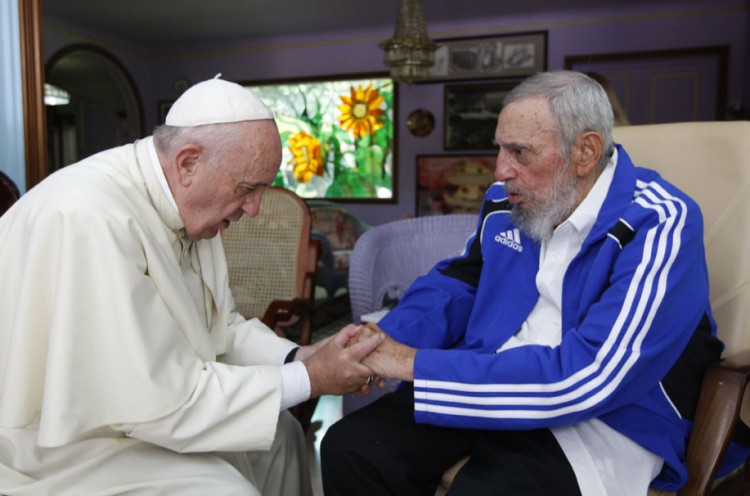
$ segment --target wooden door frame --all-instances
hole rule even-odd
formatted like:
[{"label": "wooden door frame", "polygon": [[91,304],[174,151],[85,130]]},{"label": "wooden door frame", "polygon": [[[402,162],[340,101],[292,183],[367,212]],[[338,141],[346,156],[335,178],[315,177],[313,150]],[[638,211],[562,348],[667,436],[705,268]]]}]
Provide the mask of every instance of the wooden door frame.
[{"label": "wooden door frame", "polygon": [[44,103],[44,60],[42,22],[42,0],[18,0],[19,24],[19,38],[23,110],[23,126],[26,176],[26,187],[27,191],[42,180],[47,175],[46,115]]}]

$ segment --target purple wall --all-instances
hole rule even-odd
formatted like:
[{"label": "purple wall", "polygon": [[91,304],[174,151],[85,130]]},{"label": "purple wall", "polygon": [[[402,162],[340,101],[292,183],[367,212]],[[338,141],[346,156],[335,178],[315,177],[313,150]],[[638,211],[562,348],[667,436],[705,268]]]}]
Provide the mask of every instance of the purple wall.
[{"label": "purple wall", "polygon": [[[683,4],[668,8],[638,9],[626,8],[605,11],[589,10],[575,14],[557,13],[519,18],[480,19],[475,22],[449,25],[429,23],[429,3],[427,13],[429,33],[434,39],[542,30],[548,30],[548,69],[563,68],[565,56],[593,53],[626,52],[722,45],[730,45],[728,100],[750,105],[748,82],[750,42],[745,35],[750,18],[743,0]],[[241,43],[230,47],[188,50],[176,55],[154,57],[114,45],[103,45],[130,69],[144,100],[147,130],[155,126],[157,101],[176,98],[170,84],[176,77],[184,77],[195,83],[221,73],[226,80],[255,81],[383,71],[382,53],[376,44],[392,34],[392,26],[384,26],[371,32],[324,34],[314,37]],[[394,204],[351,204],[346,206],[370,224],[378,224],[415,214],[415,157],[420,154],[443,154],[443,84],[400,85],[398,127],[398,201]],[[436,117],[435,130],[429,135],[420,139],[411,135],[405,125],[406,115],[419,107],[429,109]],[[45,49],[47,57],[66,44],[82,42],[79,37],[56,30],[45,29]]]}]

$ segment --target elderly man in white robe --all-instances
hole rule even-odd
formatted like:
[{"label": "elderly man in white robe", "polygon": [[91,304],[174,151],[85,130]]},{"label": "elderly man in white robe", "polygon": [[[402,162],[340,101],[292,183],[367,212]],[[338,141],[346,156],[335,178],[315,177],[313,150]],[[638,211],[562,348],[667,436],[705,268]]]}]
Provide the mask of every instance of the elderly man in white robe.
[{"label": "elderly man in white robe", "polygon": [[322,394],[338,394],[361,389],[372,372],[360,361],[382,341],[376,339],[346,347],[356,328],[348,327],[329,339],[302,349],[272,332],[257,319],[245,320],[234,309],[219,231],[244,215],[256,215],[263,192],[275,179],[282,155],[279,135],[271,111],[247,89],[217,78],[193,86],[179,98],[154,136],[98,154],[56,172],[28,192],[0,220],[0,476],[0,495],[74,494],[79,495],[143,494],[166,495],[311,494],[302,430],[286,408]]}]

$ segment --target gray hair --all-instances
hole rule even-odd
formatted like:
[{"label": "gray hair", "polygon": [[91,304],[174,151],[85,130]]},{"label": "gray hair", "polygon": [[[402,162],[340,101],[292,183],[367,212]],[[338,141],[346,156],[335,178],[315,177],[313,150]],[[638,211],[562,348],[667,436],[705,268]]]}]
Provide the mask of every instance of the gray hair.
[{"label": "gray hair", "polygon": [[566,160],[570,160],[570,152],[577,139],[582,133],[592,131],[601,135],[604,141],[604,152],[600,161],[601,166],[606,165],[614,150],[613,140],[611,131],[614,124],[613,111],[606,93],[598,82],[579,72],[562,70],[537,73],[521,82],[504,99],[504,105],[528,98],[543,97],[548,101],[551,112],[557,123],[560,139],[560,153]]},{"label": "gray hair", "polygon": [[159,151],[166,155],[171,157],[184,145],[189,143],[202,145],[206,159],[209,164],[216,164],[221,163],[221,157],[226,153],[235,149],[238,145],[242,145],[242,140],[239,133],[239,129],[231,124],[211,124],[192,127],[180,127],[164,125],[157,126],[153,133],[154,144]]}]

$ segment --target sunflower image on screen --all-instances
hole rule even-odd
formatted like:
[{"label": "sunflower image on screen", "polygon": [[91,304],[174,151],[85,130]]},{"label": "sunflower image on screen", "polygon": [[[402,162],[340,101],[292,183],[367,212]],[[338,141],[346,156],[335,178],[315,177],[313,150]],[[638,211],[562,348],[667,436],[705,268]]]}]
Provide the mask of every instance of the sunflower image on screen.
[{"label": "sunflower image on screen", "polygon": [[388,200],[393,198],[393,108],[394,86],[390,78],[361,78],[354,79],[283,83],[249,87],[273,110],[282,143],[282,163],[274,185],[288,188],[304,198]]}]

